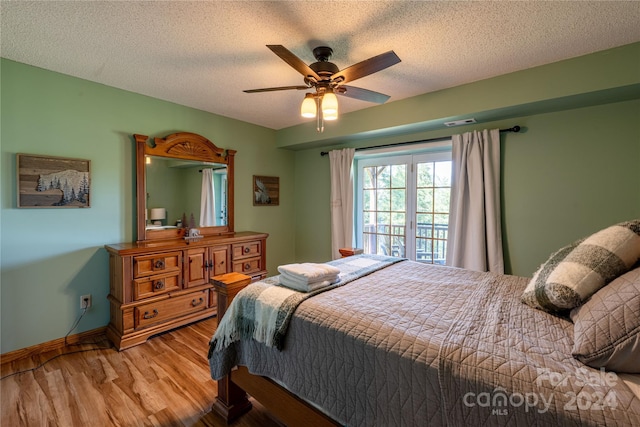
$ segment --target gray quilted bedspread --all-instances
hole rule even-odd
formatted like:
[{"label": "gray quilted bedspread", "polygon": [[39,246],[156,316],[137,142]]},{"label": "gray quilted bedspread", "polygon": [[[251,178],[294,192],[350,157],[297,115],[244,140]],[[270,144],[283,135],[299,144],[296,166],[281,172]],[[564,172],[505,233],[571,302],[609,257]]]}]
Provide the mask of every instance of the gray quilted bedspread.
[{"label": "gray quilted bedspread", "polygon": [[558,426],[640,426],[640,401],[616,375],[589,368],[572,357],[573,325],[569,320],[552,316],[522,304],[519,299],[529,279],[434,266],[405,261],[304,301],[298,308],[290,324],[283,351],[265,347],[253,341],[236,342],[223,354],[216,354],[210,361],[212,378],[220,378],[235,364],[247,366],[250,372],[272,378],[299,396],[317,406],[338,422],[351,426],[470,426],[477,425]]}]

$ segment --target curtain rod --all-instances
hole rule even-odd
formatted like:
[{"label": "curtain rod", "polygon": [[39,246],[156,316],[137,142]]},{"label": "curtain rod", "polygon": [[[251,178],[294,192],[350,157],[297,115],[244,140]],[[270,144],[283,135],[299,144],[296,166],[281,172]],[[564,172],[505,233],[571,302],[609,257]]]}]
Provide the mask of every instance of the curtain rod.
[{"label": "curtain rod", "polygon": [[[407,145],[412,144],[433,142],[445,140],[452,138],[448,135],[447,137],[443,137],[411,141],[395,143],[386,144],[375,146],[355,148],[355,151],[358,151],[374,149],[389,147]],[[505,129],[500,129],[500,132],[512,132],[516,133],[520,131],[521,127],[517,125],[513,126],[513,127]],[[324,156],[330,154],[327,152],[320,152],[321,156]]]}]

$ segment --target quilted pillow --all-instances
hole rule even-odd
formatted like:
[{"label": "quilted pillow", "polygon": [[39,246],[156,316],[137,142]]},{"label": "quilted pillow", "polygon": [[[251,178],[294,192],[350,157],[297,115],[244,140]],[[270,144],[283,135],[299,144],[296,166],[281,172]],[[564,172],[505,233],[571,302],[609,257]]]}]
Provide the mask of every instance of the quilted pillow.
[{"label": "quilted pillow", "polygon": [[640,266],[617,278],[605,287],[596,293],[582,306],[571,311],[571,318],[574,323],[574,345],[572,353],[574,357],[585,364],[594,368],[605,368],[612,371],[628,373],[640,373]]},{"label": "quilted pillow", "polygon": [[562,313],[579,306],[602,287],[631,268],[640,258],[640,219],[621,223],[607,228],[561,249],[552,255],[536,272],[523,293],[521,301],[531,306],[552,313]]}]

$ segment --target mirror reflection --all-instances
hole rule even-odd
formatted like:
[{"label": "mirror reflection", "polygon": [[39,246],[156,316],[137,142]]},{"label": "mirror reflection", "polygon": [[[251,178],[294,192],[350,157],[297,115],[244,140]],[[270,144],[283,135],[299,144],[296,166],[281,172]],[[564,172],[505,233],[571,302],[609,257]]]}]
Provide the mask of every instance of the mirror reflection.
[{"label": "mirror reflection", "polygon": [[[195,227],[223,226],[227,224],[227,166],[223,164],[198,161],[182,160],[153,156],[145,156],[146,188],[146,230],[163,229],[190,226],[192,215]],[[186,224],[181,223],[186,220]]]}]

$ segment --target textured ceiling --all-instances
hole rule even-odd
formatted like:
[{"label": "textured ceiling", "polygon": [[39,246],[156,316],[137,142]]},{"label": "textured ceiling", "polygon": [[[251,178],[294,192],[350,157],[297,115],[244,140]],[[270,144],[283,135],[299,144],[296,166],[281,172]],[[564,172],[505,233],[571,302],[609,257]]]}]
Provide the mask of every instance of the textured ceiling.
[{"label": "textured ceiling", "polygon": [[[393,49],[403,62],[377,73],[355,81],[351,85],[388,94],[389,102],[605,49],[640,41],[640,2],[579,2],[507,1],[501,2],[369,1],[202,1],[198,2],[176,1],[111,2],[103,1],[2,1],[0,5],[0,54],[5,58],[275,129],[296,125],[305,121],[298,114],[304,92],[294,91],[245,94],[244,89],[303,84],[302,77],[267,48],[266,44],[282,44],[307,63],[315,62],[310,49],[319,45],[329,45],[335,52],[331,59],[340,69]],[[340,97],[341,113],[367,108],[376,104]]]}]

